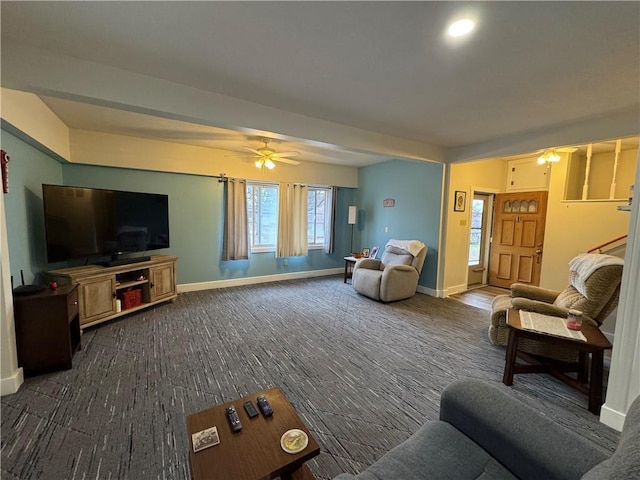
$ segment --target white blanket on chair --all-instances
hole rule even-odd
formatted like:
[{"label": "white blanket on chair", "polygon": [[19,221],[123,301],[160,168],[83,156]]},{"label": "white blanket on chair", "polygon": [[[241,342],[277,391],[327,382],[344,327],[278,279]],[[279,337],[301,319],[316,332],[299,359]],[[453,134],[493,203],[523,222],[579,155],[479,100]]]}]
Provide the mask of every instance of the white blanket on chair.
[{"label": "white blanket on chair", "polygon": [[387,246],[392,246],[398,248],[404,249],[410,253],[415,257],[425,246],[425,244],[417,240],[402,240],[390,239],[386,245]]},{"label": "white blanket on chair", "polygon": [[623,259],[615,256],[602,254],[580,254],[572,259],[569,263],[570,269],[570,282],[582,295],[586,296],[586,281],[593,272],[604,266],[613,265],[623,265]]}]

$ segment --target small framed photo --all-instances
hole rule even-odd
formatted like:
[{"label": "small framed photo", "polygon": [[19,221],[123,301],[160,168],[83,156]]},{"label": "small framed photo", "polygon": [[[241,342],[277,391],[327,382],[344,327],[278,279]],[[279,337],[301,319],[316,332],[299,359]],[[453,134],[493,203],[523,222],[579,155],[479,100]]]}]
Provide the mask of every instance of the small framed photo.
[{"label": "small framed photo", "polygon": [[464,191],[455,191],[454,200],[454,209],[452,209],[456,212],[463,212],[465,211],[466,199],[466,192]]},{"label": "small framed photo", "polygon": [[217,427],[216,426],[192,434],[192,439],[194,453],[220,443]]},{"label": "small framed photo", "polygon": [[369,257],[370,253],[370,249],[369,248],[365,248],[362,250],[362,254],[365,258]]},{"label": "small framed photo", "polygon": [[377,254],[378,254],[379,248],[378,246],[373,246],[368,256],[370,258],[376,258]]}]

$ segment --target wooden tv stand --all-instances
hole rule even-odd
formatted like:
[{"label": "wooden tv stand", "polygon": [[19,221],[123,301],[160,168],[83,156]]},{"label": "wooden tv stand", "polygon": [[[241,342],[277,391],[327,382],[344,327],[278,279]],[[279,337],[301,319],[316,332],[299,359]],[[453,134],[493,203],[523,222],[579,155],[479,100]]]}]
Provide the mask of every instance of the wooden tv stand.
[{"label": "wooden tv stand", "polygon": [[[55,270],[47,272],[49,281],[57,281],[60,285],[71,284],[78,284],[78,295],[80,328],[86,328],[169,300],[173,301],[177,298],[176,281],[176,263],[178,257],[165,255],[154,255],[147,261],[111,267],[92,265]],[[141,303],[131,308],[119,310],[117,299],[124,292],[128,292],[133,290],[140,290]]]}]

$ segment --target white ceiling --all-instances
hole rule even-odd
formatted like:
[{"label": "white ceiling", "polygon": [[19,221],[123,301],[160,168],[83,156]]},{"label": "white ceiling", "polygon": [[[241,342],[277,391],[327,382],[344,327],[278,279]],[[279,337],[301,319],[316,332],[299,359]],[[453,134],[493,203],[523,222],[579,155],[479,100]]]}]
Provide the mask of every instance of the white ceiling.
[{"label": "white ceiling", "polygon": [[[446,148],[462,147],[513,136],[532,135],[544,128],[561,126],[631,110],[640,111],[640,2],[116,2],[1,2],[2,42],[23,44],[135,72],[341,125]],[[233,150],[246,146],[259,147],[258,137],[271,134],[252,130],[232,131],[160,118],[140,118],[123,104],[121,111],[44,96],[43,100],[69,127],[147,137]],[[300,159],[360,166],[385,160],[384,156],[336,150],[289,138],[281,131],[274,149],[301,151]],[[453,43],[443,36],[449,20],[465,15],[477,19],[477,29],[470,37]]]}]

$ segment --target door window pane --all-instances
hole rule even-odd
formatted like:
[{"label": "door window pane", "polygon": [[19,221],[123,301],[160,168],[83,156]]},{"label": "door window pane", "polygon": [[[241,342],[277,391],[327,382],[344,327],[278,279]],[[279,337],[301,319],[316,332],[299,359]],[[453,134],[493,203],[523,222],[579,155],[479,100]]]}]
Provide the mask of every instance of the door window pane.
[{"label": "door window pane", "polygon": [[472,204],[470,238],[470,245],[469,250],[468,265],[478,265],[480,261],[481,246],[482,240],[482,227],[484,208],[485,203],[483,200],[473,199]]}]

